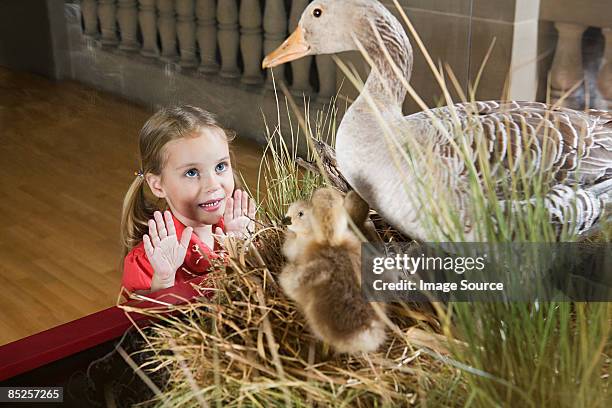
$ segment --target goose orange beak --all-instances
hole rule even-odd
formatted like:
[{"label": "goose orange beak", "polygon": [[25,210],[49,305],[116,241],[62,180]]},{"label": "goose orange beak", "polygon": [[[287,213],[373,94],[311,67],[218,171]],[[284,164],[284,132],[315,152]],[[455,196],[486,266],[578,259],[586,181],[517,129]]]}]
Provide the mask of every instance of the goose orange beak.
[{"label": "goose orange beak", "polygon": [[309,44],[304,39],[302,28],[298,25],[294,32],[275,50],[268,54],[264,59],[262,63],[262,68],[272,68],[287,62],[293,61],[305,56],[309,52],[310,48]]}]

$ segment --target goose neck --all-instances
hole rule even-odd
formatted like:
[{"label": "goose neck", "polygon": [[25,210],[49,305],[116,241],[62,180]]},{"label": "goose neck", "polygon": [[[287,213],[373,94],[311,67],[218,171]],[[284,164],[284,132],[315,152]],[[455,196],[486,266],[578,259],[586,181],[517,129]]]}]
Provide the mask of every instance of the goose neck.
[{"label": "goose neck", "polygon": [[413,55],[411,45],[403,28],[396,18],[384,9],[388,15],[379,15],[367,20],[368,30],[361,30],[362,34],[356,39],[362,44],[365,51],[372,64],[371,70],[364,86],[364,91],[377,101],[389,107],[401,107],[407,92],[405,85],[409,82],[412,73]]}]

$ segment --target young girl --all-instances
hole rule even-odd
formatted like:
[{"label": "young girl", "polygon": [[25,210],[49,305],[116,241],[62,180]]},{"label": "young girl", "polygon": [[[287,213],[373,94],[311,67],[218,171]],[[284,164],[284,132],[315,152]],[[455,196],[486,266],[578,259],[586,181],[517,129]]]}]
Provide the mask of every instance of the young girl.
[{"label": "young girl", "polygon": [[[125,197],[123,205],[121,229],[124,252],[122,285],[129,291],[147,292],[169,287],[203,273],[210,267],[209,259],[217,257],[215,250],[219,249],[212,234],[244,237],[253,232],[256,202],[241,190],[233,191],[235,186],[228,145],[235,135],[220,126],[212,114],[199,108],[185,105],[161,110],[152,116],[141,129],[139,144],[141,166]],[[146,199],[145,183],[148,187],[157,200]]]}]

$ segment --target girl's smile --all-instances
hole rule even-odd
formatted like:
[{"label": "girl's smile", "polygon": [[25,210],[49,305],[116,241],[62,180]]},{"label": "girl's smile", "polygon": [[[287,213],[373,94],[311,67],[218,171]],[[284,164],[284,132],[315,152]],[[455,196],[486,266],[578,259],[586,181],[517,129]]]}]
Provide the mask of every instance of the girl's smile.
[{"label": "girl's smile", "polygon": [[212,212],[216,211],[221,208],[221,204],[225,201],[225,198],[219,198],[221,199],[216,199],[210,200],[204,203],[199,204],[199,205],[203,210],[208,212]]}]

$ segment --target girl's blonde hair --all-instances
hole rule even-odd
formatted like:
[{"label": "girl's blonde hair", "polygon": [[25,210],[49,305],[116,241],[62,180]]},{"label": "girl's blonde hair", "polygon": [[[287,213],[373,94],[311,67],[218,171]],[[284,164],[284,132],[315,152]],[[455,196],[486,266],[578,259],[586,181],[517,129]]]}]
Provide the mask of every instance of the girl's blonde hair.
[{"label": "girl's blonde hair", "polygon": [[224,134],[228,143],[234,139],[236,133],[222,127],[217,121],[214,115],[198,107],[186,105],[162,109],[149,118],[140,131],[139,136],[140,169],[128,190],[123,201],[121,223],[121,241],[123,249],[123,257],[142,240],[143,235],[148,232],[148,220],[152,218],[155,211],[165,209],[147,199],[145,195],[145,175],[149,173],[160,176],[164,162],[164,148],[168,142],[186,137],[193,137],[205,128],[220,129]]}]

